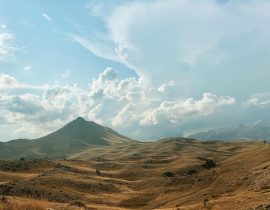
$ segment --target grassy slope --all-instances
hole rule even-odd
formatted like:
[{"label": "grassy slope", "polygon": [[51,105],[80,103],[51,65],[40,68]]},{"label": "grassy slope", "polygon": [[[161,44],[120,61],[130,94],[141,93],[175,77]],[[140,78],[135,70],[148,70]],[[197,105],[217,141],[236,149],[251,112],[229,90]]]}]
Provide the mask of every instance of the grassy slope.
[{"label": "grassy slope", "polygon": [[89,122],[79,117],[78,119],[68,124],[62,128],[55,132],[44,137],[38,139],[32,140],[16,140],[5,142],[0,143],[0,159],[17,159],[21,157],[34,158],[39,158],[46,157],[60,159],[65,158],[69,154],[76,153],[78,152],[94,146],[105,146],[127,142],[131,141],[131,140],[106,127],[97,124],[93,122]]},{"label": "grassy slope", "polygon": [[[117,145],[95,148],[69,157],[77,160],[39,162],[39,164],[30,164],[29,170],[16,172],[15,176],[8,178],[11,180],[20,179],[12,184],[3,184],[0,188],[0,194],[4,192],[12,198],[28,196],[37,199],[41,198],[46,201],[61,203],[66,206],[75,201],[79,201],[90,207],[97,209],[197,209],[235,209],[244,210],[263,205],[269,204],[270,188],[270,145],[259,142],[201,142],[193,140],[171,138],[152,143],[142,143],[134,142],[130,144]],[[201,165],[205,162],[197,157],[204,157],[212,159],[217,163],[217,167],[207,170]],[[173,173],[174,177],[163,177],[163,173],[169,171]],[[5,177],[0,182],[6,181],[10,172],[5,171]],[[54,203],[48,203],[46,207],[53,207]],[[29,176],[19,176],[18,174],[29,174]],[[100,174],[96,174],[96,170],[100,170]]]}]

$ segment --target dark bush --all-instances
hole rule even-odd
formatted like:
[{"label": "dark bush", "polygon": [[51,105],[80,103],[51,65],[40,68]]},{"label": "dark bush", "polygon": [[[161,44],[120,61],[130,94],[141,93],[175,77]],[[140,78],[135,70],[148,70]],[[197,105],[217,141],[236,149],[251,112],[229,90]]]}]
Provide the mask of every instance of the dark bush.
[{"label": "dark bush", "polygon": [[100,171],[96,169],[96,173],[99,177],[101,174],[101,172]]},{"label": "dark bush", "polygon": [[195,169],[191,169],[189,170],[188,171],[188,175],[196,174],[197,172],[197,170]]},{"label": "dark bush", "polygon": [[214,161],[210,159],[206,159],[204,164],[203,165],[204,168],[209,169],[216,167],[216,165],[215,161]]},{"label": "dark bush", "polygon": [[172,172],[164,172],[163,175],[165,177],[175,177],[176,174]]}]

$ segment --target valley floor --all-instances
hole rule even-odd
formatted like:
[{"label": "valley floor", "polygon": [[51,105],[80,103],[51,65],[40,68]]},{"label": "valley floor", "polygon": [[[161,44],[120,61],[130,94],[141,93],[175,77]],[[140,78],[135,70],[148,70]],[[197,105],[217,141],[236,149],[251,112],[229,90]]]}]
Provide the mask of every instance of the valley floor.
[{"label": "valley floor", "polygon": [[201,142],[189,139],[171,138],[152,143],[135,143],[95,148],[72,155],[65,160],[50,160],[46,159],[34,160],[0,161],[0,209],[29,209],[45,209],[50,208],[55,210],[66,209],[113,209],[117,210],[124,209],[175,209],[179,210],[186,209],[190,210],[211,209],[221,210],[225,209],[250,210],[270,209],[270,145],[259,142],[222,142],[218,141],[208,142]]}]

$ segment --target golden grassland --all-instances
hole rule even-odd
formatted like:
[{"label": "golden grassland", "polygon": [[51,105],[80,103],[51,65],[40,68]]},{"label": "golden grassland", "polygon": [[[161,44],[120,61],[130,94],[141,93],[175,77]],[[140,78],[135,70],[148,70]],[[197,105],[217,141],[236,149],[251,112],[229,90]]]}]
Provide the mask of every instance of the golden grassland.
[{"label": "golden grassland", "polygon": [[[10,210],[17,209],[25,210],[40,209],[105,209],[145,209],[180,210],[184,209],[191,210],[209,209],[218,210],[228,209],[247,210],[263,210],[270,209],[270,145],[259,142],[201,142],[189,139],[171,138],[152,143],[133,143],[96,148],[72,155],[66,160],[23,160],[2,162],[5,167],[0,170],[0,194],[3,198],[0,202],[0,209]],[[210,167],[206,167],[206,160],[213,160],[215,164]],[[12,167],[12,164],[17,166],[17,168]]]}]

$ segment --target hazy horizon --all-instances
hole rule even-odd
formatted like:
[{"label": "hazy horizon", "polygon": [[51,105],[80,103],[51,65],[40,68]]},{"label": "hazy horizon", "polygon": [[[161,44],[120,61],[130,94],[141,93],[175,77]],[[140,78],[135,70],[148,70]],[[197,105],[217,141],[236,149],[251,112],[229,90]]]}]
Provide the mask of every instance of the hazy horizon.
[{"label": "hazy horizon", "polygon": [[79,116],[114,129],[124,135],[141,140],[169,136],[185,136],[191,133],[241,124],[252,124],[258,122],[270,123],[270,92],[269,79],[270,31],[269,27],[270,17],[270,2],[265,0],[206,0],[202,1],[190,0],[142,0],[136,1],[128,0],[106,1],[101,0],[55,1],[27,0],[23,2],[12,0],[0,0],[0,141],[22,138],[37,138],[56,130]]}]

